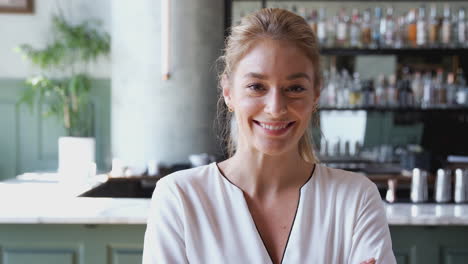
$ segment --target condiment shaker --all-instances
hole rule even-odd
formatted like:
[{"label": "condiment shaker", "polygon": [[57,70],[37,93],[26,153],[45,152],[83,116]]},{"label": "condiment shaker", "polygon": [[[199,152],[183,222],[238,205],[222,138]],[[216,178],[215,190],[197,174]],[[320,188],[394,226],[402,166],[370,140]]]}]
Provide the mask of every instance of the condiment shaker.
[{"label": "condiment shaker", "polygon": [[393,179],[388,179],[388,189],[386,195],[386,201],[390,203],[394,203],[397,199],[396,194],[397,183],[397,179],[395,178],[391,178]]},{"label": "condiment shaker", "polygon": [[468,184],[468,171],[464,171],[461,169],[456,169],[455,174],[455,190],[454,199],[456,203],[463,203],[468,201],[468,190],[467,192]]},{"label": "condiment shaker", "polygon": [[427,172],[414,167],[413,172],[412,179],[411,192],[410,194],[412,202],[416,203],[425,202],[428,200],[428,193],[427,176]]},{"label": "condiment shaker", "polygon": [[445,203],[450,201],[451,199],[451,172],[450,170],[438,169],[437,172],[435,190],[435,201],[438,203]]}]

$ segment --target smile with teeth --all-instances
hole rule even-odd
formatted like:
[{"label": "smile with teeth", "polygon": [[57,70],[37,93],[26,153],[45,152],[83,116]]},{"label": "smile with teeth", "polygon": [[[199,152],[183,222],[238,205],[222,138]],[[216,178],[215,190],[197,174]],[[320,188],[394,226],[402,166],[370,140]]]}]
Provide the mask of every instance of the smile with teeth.
[{"label": "smile with teeth", "polygon": [[255,122],[260,125],[262,128],[270,130],[279,130],[283,129],[287,127],[294,122],[290,122],[281,124],[273,125],[264,123],[257,121]]}]

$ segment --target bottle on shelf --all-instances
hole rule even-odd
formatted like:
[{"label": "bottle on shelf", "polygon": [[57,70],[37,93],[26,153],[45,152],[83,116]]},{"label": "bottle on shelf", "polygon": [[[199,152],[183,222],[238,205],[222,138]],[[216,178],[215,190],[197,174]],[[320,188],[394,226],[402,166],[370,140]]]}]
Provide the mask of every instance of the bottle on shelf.
[{"label": "bottle on shelf", "polygon": [[417,44],[417,32],[416,13],[414,9],[412,9],[408,12],[407,21],[408,21],[407,28],[407,35],[408,45],[412,47],[415,47]]},{"label": "bottle on shelf", "polygon": [[305,7],[302,7],[298,8],[298,15],[302,17],[303,18],[307,21],[308,19],[307,13],[307,9]]},{"label": "bottle on shelf", "polygon": [[387,22],[386,18],[387,17],[382,14],[380,18],[380,24],[379,22],[380,27],[379,40],[379,46],[381,47],[385,46],[385,37],[387,29],[387,25],[386,22]]},{"label": "bottle on shelf", "polygon": [[336,72],[336,68],[332,67],[330,73],[327,89],[327,101],[326,105],[331,106],[336,106],[336,92],[337,88],[336,86],[338,77]]},{"label": "bottle on shelf", "polygon": [[456,80],[457,91],[456,94],[456,103],[459,105],[468,105],[468,88],[466,85],[466,81],[464,77],[463,71],[460,67],[457,71]]},{"label": "bottle on shelf", "polygon": [[426,21],[425,10],[425,6],[421,6],[418,11],[417,26],[416,31],[417,36],[416,37],[416,44],[419,46],[426,46],[427,44],[427,32]]},{"label": "bottle on shelf", "polygon": [[403,47],[407,41],[407,33],[406,35],[407,29],[407,25],[405,15],[401,16],[399,16],[397,20],[397,25],[395,31],[395,39],[394,48],[396,48],[398,49]]},{"label": "bottle on shelf", "polygon": [[458,18],[456,30],[457,41],[457,45],[460,47],[466,47],[468,46],[467,29],[467,24],[468,22],[465,17],[465,9],[461,7],[458,11]]},{"label": "bottle on shelf", "polygon": [[330,80],[330,76],[329,71],[325,70],[323,72],[323,83],[320,96],[319,102],[320,106],[329,106],[328,101],[328,87]]},{"label": "bottle on shelf", "polygon": [[308,23],[314,32],[315,33],[317,33],[317,13],[315,9],[311,9],[313,10],[311,11],[307,21],[308,21]]},{"label": "bottle on shelf", "polygon": [[365,80],[367,81],[363,81],[362,90],[362,106],[366,107],[370,107],[375,106],[375,91],[374,87],[373,82],[372,80]]},{"label": "bottle on shelf", "polygon": [[385,106],[387,102],[385,84],[385,76],[382,74],[380,74],[377,79],[376,83],[375,92],[375,105],[379,107],[383,107]]},{"label": "bottle on shelf", "polygon": [[354,72],[353,75],[353,81],[351,87],[349,101],[349,105],[352,107],[356,107],[361,105],[361,90],[362,86],[359,73],[358,72]]},{"label": "bottle on shelf", "polygon": [[358,8],[354,8],[352,12],[352,17],[350,25],[350,46],[352,47],[356,47],[360,48],[362,46],[361,39],[361,20]]},{"label": "bottle on shelf", "polygon": [[447,74],[447,80],[446,89],[445,87],[447,94],[447,105],[456,105],[456,98],[457,88],[454,82],[455,81],[455,77],[453,73],[451,72]]},{"label": "bottle on shelf", "polygon": [[413,92],[414,98],[414,102],[416,106],[420,106],[421,104],[421,100],[423,96],[424,85],[423,82],[422,77],[420,72],[415,72],[414,76],[412,80],[411,87]]},{"label": "bottle on shelf", "polygon": [[375,7],[374,12],[374,18],[372,22],[372,37],[371,48],[376,48],[380,46],[381,38],[381,33],[380,35],[381,30],[382,16],[382,11],[381,7]]},{"label": "bottle on shelf", "polygon": [[333,47],[336,45],[337,39],[337,29],[338,21],[339,19],[337,15],[336,15],[329,17],[329,18],[327,22],[327,45],[325,45],[329,47]]},{"label": "bottle on shelf", "polygon": [[414,96],[413,92],[411,88],[409,72],[409,68],[405,67],[403,70],[403,75],[402,80],[398,81],[397,86],[397,90],[398,106],[401,107],[410,107],[414,105]]},{"label": "bottle on shelf", "polygon": [[395,24],[393,14],[393,9],[392,7],[388,7],[387,10],[385,22],[385,31],[384,36],[385,42],[385,46],[389,47],[393,47],[394,46],[395,36]]},{"label": "bottle on shelf", "polygon": [[435,99],[434,99],[436,107],[437,106],[441,106],[446,105],[447,100],[446,99],[446,88],[444,84],[443,83],[443,70],[439,68],[437,71],[437,72],[434,84],[434,94]]},{"label": "bottle on shelf", "polygon": [[393,73],[391,76],[390,74],[387,90],[387,105],[391,107],[396,107],[398,104],[398,96],[396,88],[396,77]]},{"label": "bottle on shelf", "polygon": [[435,5],[432,5],[430,9],[430,15],[428,23],[428,45],[431,47],[435,47],[438,45],[439,41],[439,35],[440,25],[439,20],[437,16],[437,9]]},{"label": "bottle on shelf", "polygon": [[421,105],[421,107],[426,108],[433,106],[433,102],[434,92],[433,84],[431,74],[432,73],[428,72],[424,75],[423,82],[424,83],[423,90],[423,95]]},{"label": "bottle on shelf", "polygon": [[337,107],[347,107],[349,106],[350,88],[351,84],[351,80],[349,74],[347,70],[343,69],[340,78],[338,79],[337,92]]},{"label": "bottle on shelf", "polygon": [[361,36],[361,40],[362,46],[366,47],[366,48],[371,46],[372,40],[372,29],[371,14],[370,9],[366,9],[363,13],[363,17],[361,26],[362,28]]},{"label": "bottle on shelf", "polygon": [[345,9],[341,9],[339,16],[339,18],[337,28],[337,42],[338,46],[343,47],[348,47],[349,41],[349,22],[350,18],[349,17],[346,13]]},{"label": "bottle on shelf", "polygon": [[449,5],[445,5],[444,10],[444,14],[442,22],[441,31],[440,33],[441,37],[440,36],[441,44],[445,47],[446,47],[450,46],[452,38],[451,36],[452,32],[452,23],[451,10]]},{"label": "bottle on shelf", "polygon": [[327,41],[327,22],[325,16],[325,9],[320,7],[318,15],[317,28],[317,37],[320,44],[321,45],[326,45]]}]

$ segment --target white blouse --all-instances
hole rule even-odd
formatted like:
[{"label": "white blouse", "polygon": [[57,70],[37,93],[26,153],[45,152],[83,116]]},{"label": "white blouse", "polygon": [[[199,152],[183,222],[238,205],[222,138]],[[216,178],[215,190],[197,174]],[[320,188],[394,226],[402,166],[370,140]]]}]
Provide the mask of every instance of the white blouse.
[{"label": "white blouse", "polygon": [[[153,194],[144,241],[143,264],[184,263],[236,263],[260,264],[272,262],[253,220],[241,189],[224,177],[215,162],[208,165],[176,172],[159,180]],[[378,264],[391,264],[396,263],[385,213],[381,198],[375,185],[365,176],[341,170],[330,168],[317,164],[311,178],[301,187],[298,207],[281,263],[343,263],[358,264],[372,257],[376,258]]]}]

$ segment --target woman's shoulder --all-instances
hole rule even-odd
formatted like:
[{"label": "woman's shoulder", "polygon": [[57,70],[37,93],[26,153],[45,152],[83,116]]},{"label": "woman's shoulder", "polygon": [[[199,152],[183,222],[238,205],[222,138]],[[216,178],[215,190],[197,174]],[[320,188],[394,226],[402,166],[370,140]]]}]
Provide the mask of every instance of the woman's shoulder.
[{"label": "woman's shoulder", "polygon": [[177,171],[165,176],[158,180],[157,184],[163,185],[167,188],[185,190],[189,188],[193,188],[199,186],[208,185],[212,177],[215,172],[213,169],[214,163],[209,164],[193,168]]},{"label": "woman's shoulder", "polygon": [[344,188],[348,189],[351,188],[354,190],[365,190],[376,187],[374,183],[366,176],[363,174],[334,168],[328,167],[324,165],[319,165],[320,174],[322,182],[330,186],[334,186],[338,188]]}]

